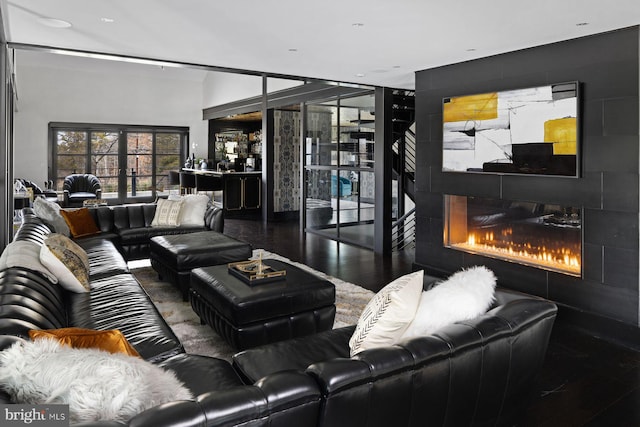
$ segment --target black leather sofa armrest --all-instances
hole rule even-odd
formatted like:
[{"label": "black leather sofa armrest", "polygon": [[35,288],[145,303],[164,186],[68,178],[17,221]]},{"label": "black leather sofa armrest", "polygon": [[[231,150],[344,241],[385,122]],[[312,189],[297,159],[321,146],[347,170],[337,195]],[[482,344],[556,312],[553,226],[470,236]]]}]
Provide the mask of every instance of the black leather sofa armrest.
[{"label": "black leather sofa armrest", "polygon": [[197,401],[205,414],[207,425],[217,426],[250,425],[261,425],[273,427],[306,426],[316,426],[321,400],[321,394],[315,381],[311,377],[300,371],[284,371],[269,376],[257,382],[253,385],[237,387],[228,390],[212,392],[198,396]]},{"label": "black leather sofa armrest", "polygon": [[223,209],[212,205],[208,206],[204,216],[205,227],[210,230],[217,231],[215,232],[223,233],[224,227],[224,216]]},{"label": "black leather sofa armrest", "polygon": [[120,427],[124,426],[137,427],[169,427],[180,426],[185,427],[194,426],[202,426],[207,425],[205,415],[197,401],[174,401],[151,408],[135,416],[126,422],[110,421],[99,421],[74,424],[75,427]]},{"label": "black leather sofa armrest", "polygon": [[342,390],[364,384],[371,381],[371,371],[369,366],[362,360],[344,358],[340,358],[325,362],[321,362],[310,365],[306,372],[316,379],[324,395],[328,395],[336,393]]}]

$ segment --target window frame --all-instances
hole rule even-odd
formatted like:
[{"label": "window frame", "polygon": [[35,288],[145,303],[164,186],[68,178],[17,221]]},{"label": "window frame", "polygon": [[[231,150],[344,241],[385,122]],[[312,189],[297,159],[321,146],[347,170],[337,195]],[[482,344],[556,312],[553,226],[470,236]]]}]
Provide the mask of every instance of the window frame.
[{"label": "window frame", "polygon": [[80,173],[91,173],[91,153],[92,132],[116,132],[120,135],[118,143],[118,156],[120,169],[125,169],[125,179],[127,166],[126,159],[126,149],[127,145],[125,135],[129,133],[152,133],[152,185],[151,196],[128,196],[125,185],[125,195],[121,192],[122,174],[118,173],[118,196],[108,201],[118,203],[152,201],[156,199],[158,195],[156,185],[158,181],[156,155],[166,155],[166,153],[158,153],[156,140],[157,134],[176,133],[180,134],[179,167],[188,154],[190,134],[189,127],[179,126],[158,126],[90,123],[58,122],[50,122],[48,128],[48,179],[58,183],[58,151],[57,136],[58,132],[87,132],[85,154],[85,170],[75,172]]}]

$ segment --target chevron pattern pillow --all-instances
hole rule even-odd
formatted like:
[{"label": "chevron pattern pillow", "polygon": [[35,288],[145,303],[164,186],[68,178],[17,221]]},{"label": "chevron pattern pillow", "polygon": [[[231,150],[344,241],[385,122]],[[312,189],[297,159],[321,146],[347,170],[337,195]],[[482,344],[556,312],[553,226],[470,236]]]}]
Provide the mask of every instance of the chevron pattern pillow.
[{"label": "chevron pattern pillow", "polygon": [[365,307],[357,323],[355,331],[350,340],[350,353],[352,357],[367,349],[395,344],[413,319],[419,303],[423,288],[423,281],[424,271],[420,271],[408,274],[397,279],[387,285],[374,296]]}]

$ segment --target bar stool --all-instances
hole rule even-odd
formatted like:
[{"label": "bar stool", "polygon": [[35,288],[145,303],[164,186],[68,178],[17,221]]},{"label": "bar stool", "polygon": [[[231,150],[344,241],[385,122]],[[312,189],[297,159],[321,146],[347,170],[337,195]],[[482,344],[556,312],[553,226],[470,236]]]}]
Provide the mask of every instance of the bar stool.
[{"label": "bar stool", "polygon": [[196,192],[212,192],[212,200],[215,200],[215,192],[223,190],[222,178],[216,177],[211,175],[201,174],[196,174]]},{"label": "bar stool", "polygon": [[189,172],[180,172],[179,175],[180,190],[181,194],[191,194],[195,191],[196,185],[196,178],[194,174]]},{"label": "bar stool", "polygon": [[170,193],[171,191],[171,187],[176,186],[180,186],[180,173],[177,171],[169,171],[168,174],[168,184],[170,187]]}]

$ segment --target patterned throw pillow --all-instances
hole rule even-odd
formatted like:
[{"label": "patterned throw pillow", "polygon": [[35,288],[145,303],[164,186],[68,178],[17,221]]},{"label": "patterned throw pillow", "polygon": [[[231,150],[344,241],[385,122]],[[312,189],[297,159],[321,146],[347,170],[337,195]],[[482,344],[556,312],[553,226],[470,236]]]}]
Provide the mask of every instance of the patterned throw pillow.
[{"label": "patterned throw pillow", "polygon": [[151,225],[154,226],[180,226],[180,215],[183,203],[183,200],[176,200],[158,199],[157,206]]},{"label": "patterned throw pillow", "polygon": [[397,342],[413,319],[419,303],[423,288],[423,282],[424,272],[421,270],[401,277],[388,284],[374,296],[364,309],[359,319],[355,330],[349,342],[352,357],[360,352],[371,348],[392,345]]},{"label": "patterned throw pillow", "polygon": [[59,234],[53,233],[46,238],[40,250],[40,260],[58,279],[60,284],[67,290],[78,293],[88,292],[90,290],[89,279],[89,263],[87,255],[85,251],[68,237]]}]

